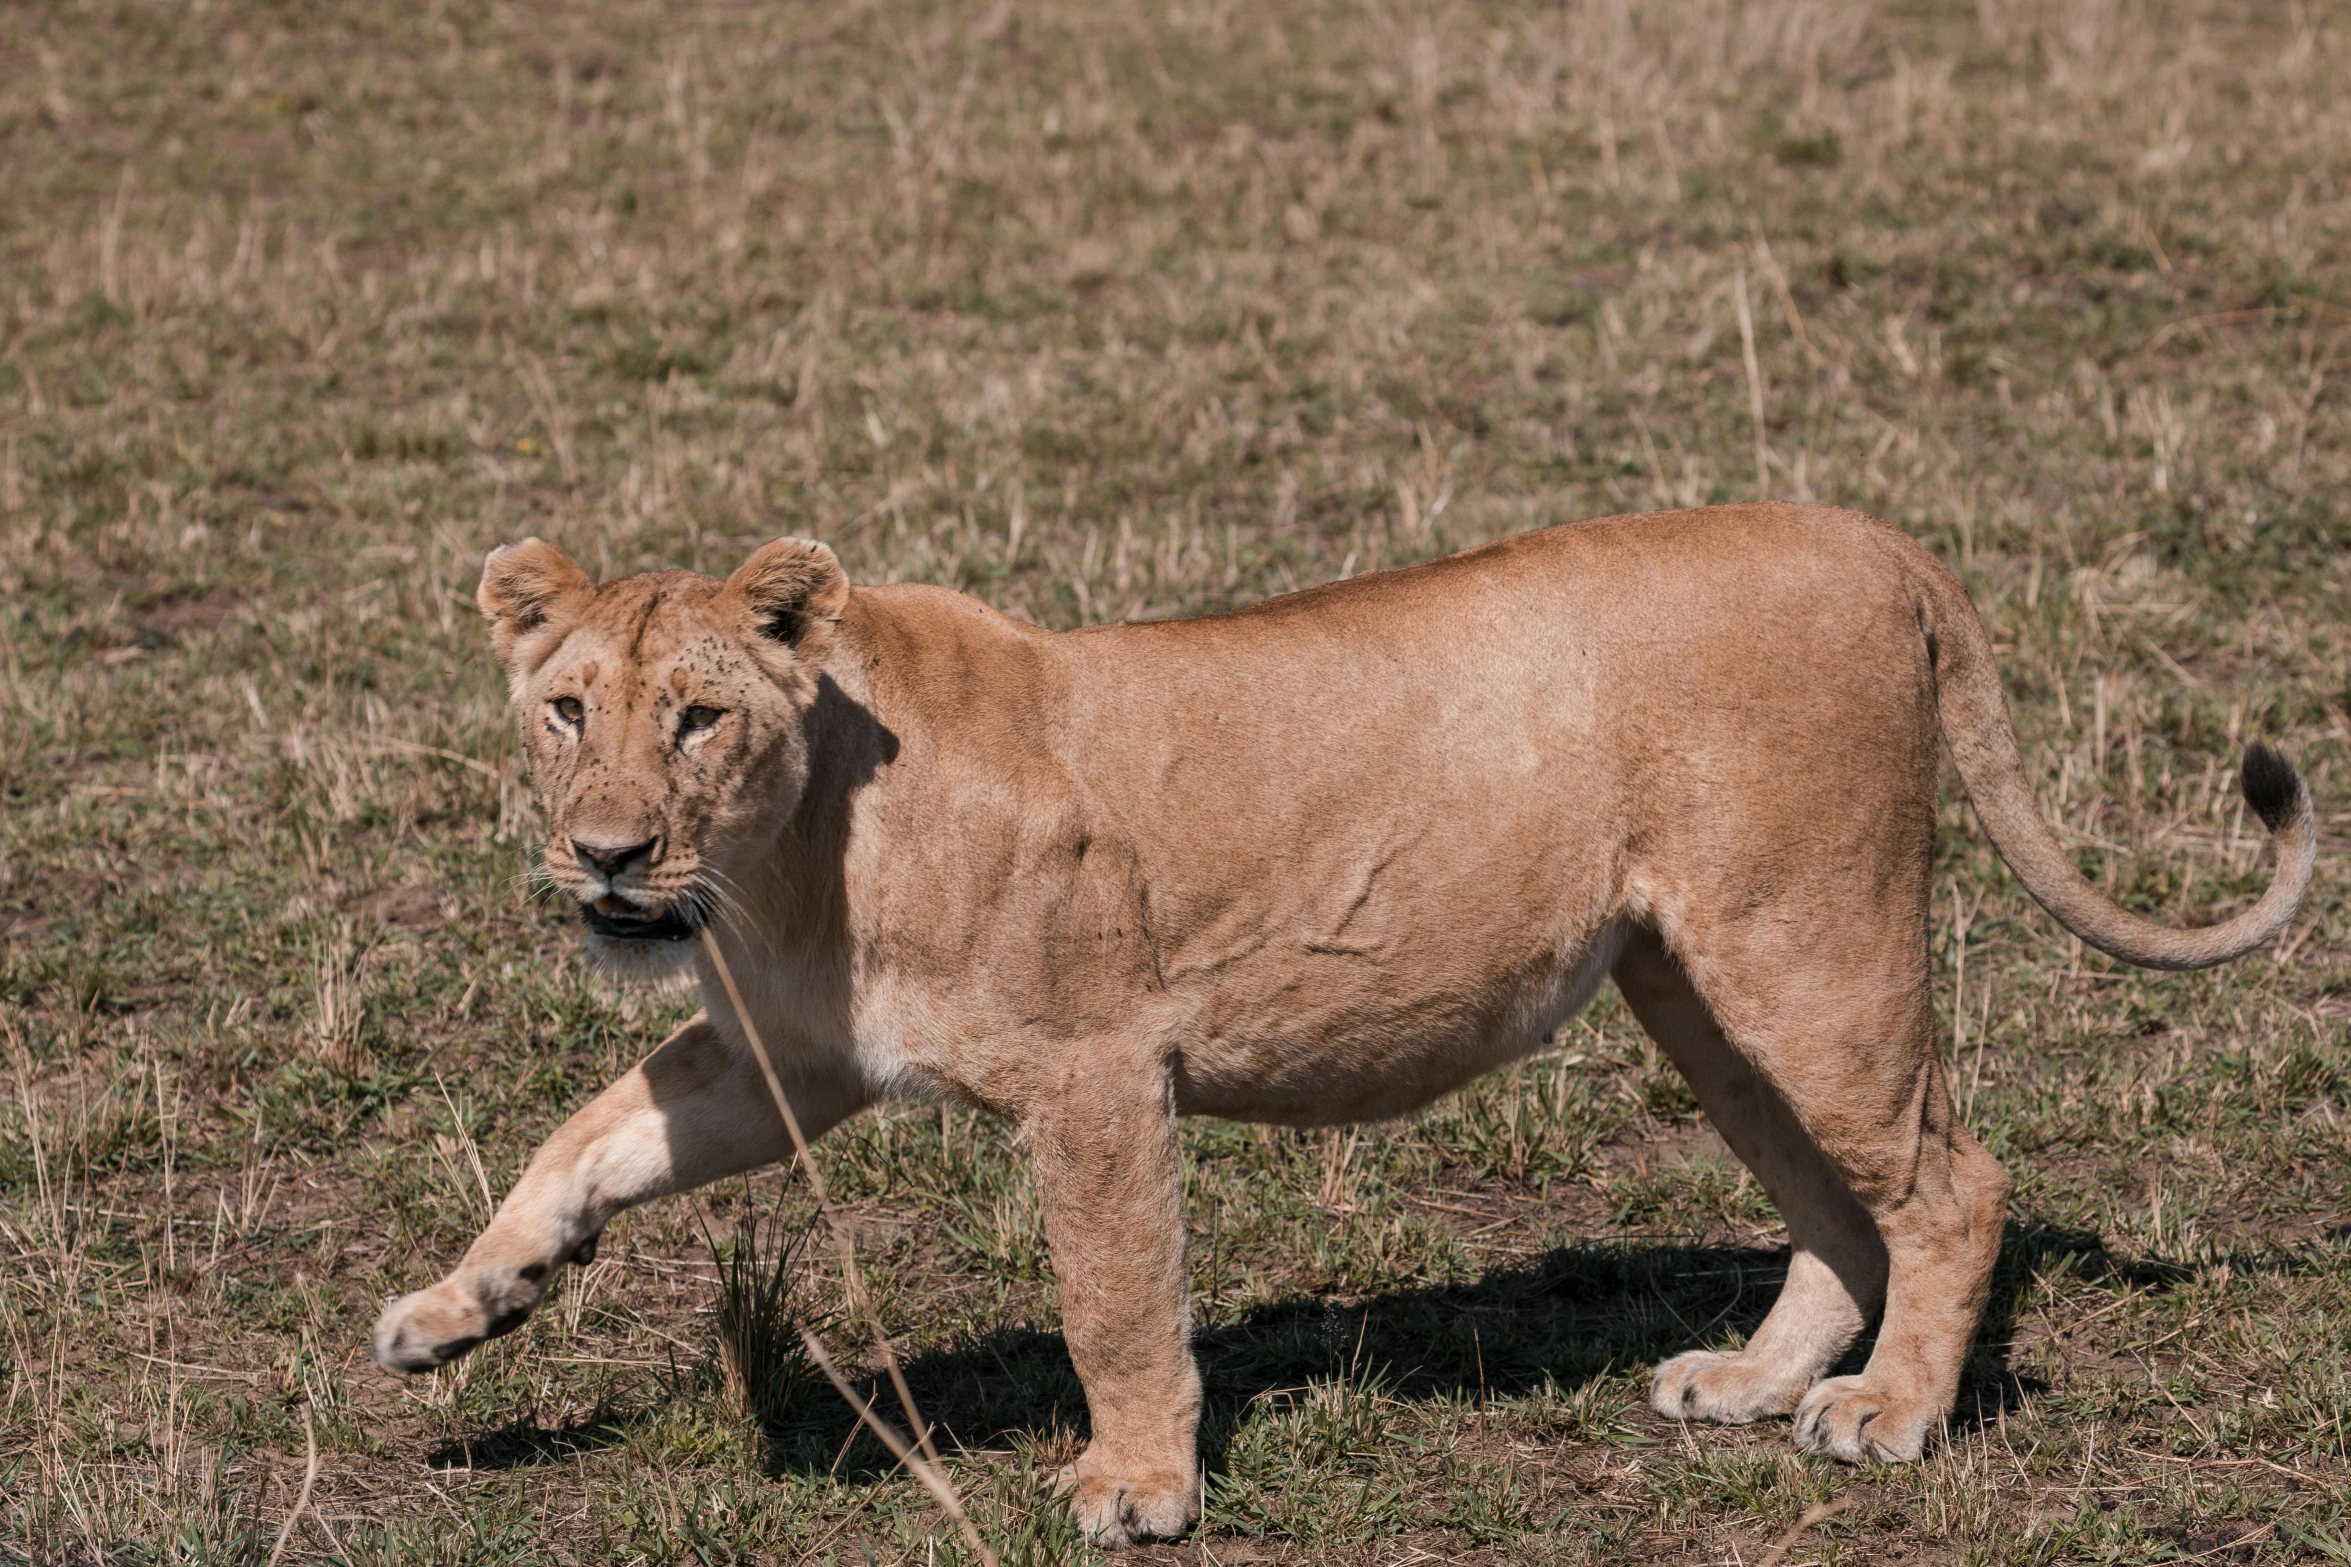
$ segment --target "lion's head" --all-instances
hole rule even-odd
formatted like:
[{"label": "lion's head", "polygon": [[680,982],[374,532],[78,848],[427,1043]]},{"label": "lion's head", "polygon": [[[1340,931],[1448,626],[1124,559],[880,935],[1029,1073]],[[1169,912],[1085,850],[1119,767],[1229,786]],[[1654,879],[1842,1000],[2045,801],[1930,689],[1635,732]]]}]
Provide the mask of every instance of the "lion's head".
[{"label": "lion's head", "polygon": [[533,538],[490,554],[477,597],[506,670],[520,736],[550,829],[543,858],[550,877],[582,910],[592,955],[617,975],[662,980],[685,972],[695,932],[725,904],[730,851],[761,826],[787,818],[808,777],[802,718],[817,694],[817,669],[849,598],[848,584],[832,552],[821,544],[784,538],[764,546],[725,582],[687,572],[649,573],[598,586],[562,551]]}]

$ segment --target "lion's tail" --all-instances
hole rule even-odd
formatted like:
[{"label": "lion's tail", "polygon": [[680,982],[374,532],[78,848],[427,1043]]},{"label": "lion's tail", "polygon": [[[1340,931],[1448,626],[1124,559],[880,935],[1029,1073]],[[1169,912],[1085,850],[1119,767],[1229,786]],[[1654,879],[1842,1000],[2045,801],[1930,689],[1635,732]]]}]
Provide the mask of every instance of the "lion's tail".
[{"label": "lion's tail", "polygon": [[2277,868],[2269,887],[2251,907],[2214,926],[2175,930],[2117,907],[2080,874],[2042,819],[2022,764],[1994,655],[1979,615],[1956,579],[1936,562],[1928,570],[1921,607],[1935,679],[1940,725],[1977,814],[2001,856],[2042,906],[2085,942],[2122,961],[2146,968],[2189,971],[2231,961],[2276,936],[2289,924],[2311,883],[2316,855],[2316,826],[2309,791],[2291,764],[2277,751],[2256,740],[2243,757],[2241,786],[2246,802],[2267,826],[2276,844]]}]

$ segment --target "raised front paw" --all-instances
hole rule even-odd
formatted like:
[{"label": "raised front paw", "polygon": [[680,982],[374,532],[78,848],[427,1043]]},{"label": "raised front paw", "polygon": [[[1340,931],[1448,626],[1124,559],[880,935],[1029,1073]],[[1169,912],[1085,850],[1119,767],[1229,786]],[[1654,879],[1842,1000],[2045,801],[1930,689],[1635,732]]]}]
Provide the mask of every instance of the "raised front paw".
[{"label": "raised front paw", "polygon": [[1796,1407],[1810,1381],[1803,1371],[1746,1354],[1699,1350],[1687,1352],[1659,1364],[1653,1376],[1651,1407],[1667,1418],[1737,1424],[1786,1414]]},{"label": "raised front paw", "polygon": [[1074,1519],[1089,1543],[1103,1549],[1116,1549],[1183,1536],[1198,1519],[1199,1501],[1196,1476],[1186,1471],[1131,1476],[1094,1472],[1085,1456],[1057,1476],[1056,1491],[1068,1499]]},{"label": "raised front paw", "polygon": [[485,1341],[512,1331],[526,1321],[544,1293],[544,1270],[537,1279],[510,1272],[503,1278],[483,1273],[455,1275],[428,1289],[392,1300],[379,1317],[373,1333],[373,1356],[382,1367],[406,1374],[426,1373],[456,1359]]},{"label": "raised front paw", "polygon": [[1916,1461],[1922,1454],[1927,1437],[1940,1423],[1944,1409],[1928,1402],[1900,1397],[1873,1387],[1867,1374],[1829,1378],[1816,1385],[1798,1405],[1794,1423],[1794,1440],[1803,1450],[1824,1453],[1847,1463]]}]

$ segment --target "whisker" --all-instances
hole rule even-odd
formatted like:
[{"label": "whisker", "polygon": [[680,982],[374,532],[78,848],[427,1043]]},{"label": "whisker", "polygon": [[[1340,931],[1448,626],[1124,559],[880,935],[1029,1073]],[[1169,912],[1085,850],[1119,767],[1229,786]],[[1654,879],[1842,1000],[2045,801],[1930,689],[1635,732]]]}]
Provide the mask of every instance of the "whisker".
[{"label": "whisker", "polygon": [[519,876],[511,879],[510,884],[521,892],[526,901],[534,903],[543,903],[551,901],[562,894],[562,888],[550,879],[525,878]]},{"label": "whisker", "polygon": [[714,865],[706,865],[703,872],[705,880],[711,883],[739,905],[742,899],[747,897],[747,891],[741,887],[739,882],[721,867]]},{"label": "whisker", "polygon": [[705,918],[712,923],[719,923],[731,934],[744,935],[751,924],[750,912],[734,879],[721,869],[713,866],[705,868],[705,879],[701,892],[706,908]]}]

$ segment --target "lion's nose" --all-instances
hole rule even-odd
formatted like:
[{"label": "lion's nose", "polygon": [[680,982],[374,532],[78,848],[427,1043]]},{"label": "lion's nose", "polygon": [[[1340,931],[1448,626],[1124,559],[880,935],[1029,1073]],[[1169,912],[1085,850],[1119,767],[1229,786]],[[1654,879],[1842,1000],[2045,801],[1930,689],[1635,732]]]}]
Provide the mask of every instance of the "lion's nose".
[{"label": "lion's nose", "polygon": [[573,838],[571,844],[576,857],[608,877],[617,877],[637,861],[650,859],[661,841],[657,837],[629,845],[597,844]]}]

